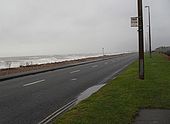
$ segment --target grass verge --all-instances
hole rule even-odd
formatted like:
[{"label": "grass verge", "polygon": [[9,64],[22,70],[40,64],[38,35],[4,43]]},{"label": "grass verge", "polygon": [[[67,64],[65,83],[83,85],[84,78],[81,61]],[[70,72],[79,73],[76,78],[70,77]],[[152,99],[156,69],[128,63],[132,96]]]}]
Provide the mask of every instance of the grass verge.
[{"label": "grass verge", "polygon": [[157,108],[170,109],[170,62],[164,57],[159,54],[154,54],[151,60],[147,55],[145,58],[145,80],[138,80],[138,62],[136,62],[131,65],[116,79],[110,82],[100,90],[87,99],[83,101],[72,109],[59,117],[55,120],[54,124],[111,124],[131,124],[135,116],[141,108]]}]

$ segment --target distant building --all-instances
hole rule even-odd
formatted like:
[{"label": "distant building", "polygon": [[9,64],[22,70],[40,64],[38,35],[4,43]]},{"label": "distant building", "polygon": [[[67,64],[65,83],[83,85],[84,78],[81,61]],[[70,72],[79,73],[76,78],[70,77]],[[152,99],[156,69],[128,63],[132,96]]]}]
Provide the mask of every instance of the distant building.
[{"label": "distant building", "polygon": [[169,55],[170,55],[170,46],[166,47],[160,47],[155,50],[156,52],[163,53]]},{"label": "distant building", "polygon": [[164,53],[165,52],[170,51],[170,46],[168,47],[160,47],[155,50],[156,52],[160,52]]}]

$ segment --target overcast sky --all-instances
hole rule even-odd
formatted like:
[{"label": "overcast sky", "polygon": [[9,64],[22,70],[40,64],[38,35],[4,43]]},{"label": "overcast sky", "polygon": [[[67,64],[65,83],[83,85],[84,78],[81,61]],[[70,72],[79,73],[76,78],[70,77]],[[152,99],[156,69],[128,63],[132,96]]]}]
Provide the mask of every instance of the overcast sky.
[{"label": "overcast sky", "polygon": [[[7,56],[14,56],[58,54],[83,53],[99,53],[102,51],[102,47],[104,47],[107,53],[115,53],[122,52],[137,51],[137,28],[130,28],[130,16],[137,16],[137,0],[0,0],[0,57]],[[144,5],[151,5],[152,22],[153,46],[155,48],[159,46],[170,45],[170,0],[144,0]],[[147,19],[147,12],[144,8],[144,15],[146,21]],[[147,23],[145,20],[145,25]]]}]

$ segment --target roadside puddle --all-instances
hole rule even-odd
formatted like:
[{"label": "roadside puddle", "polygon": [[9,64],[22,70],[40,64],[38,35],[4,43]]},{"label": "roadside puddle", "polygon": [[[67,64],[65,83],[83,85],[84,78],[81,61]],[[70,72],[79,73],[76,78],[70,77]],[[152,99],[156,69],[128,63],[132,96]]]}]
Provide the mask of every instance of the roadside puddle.
[{"label": "roadside puddle", "polygon": [[89,88],[80,94],[77,98],[76,104],[77,104],[86,99],[96,92],[104,86],[107,84],[99,84],[101,85],[96,85]]}]

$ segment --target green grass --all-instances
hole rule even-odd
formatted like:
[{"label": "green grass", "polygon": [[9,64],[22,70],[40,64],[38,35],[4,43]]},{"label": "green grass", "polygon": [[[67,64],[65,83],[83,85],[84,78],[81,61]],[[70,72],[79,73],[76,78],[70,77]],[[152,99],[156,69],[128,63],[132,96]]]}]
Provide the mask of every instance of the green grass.
[{"label": "green grass", "polygon": [[135,116],[141,108],[157,108],[170,109],[170,62],[164,57],[159,54],[154,54],[151,60],[147,55],[145,58],[145,80],[138,80],[138,62],[136,62],[131,65],[116,79],[110,82],[100,90],[87,99],[83,101],[72,109],[66,113],[57,118],[54,123],[58,124],[131,124]]}]

